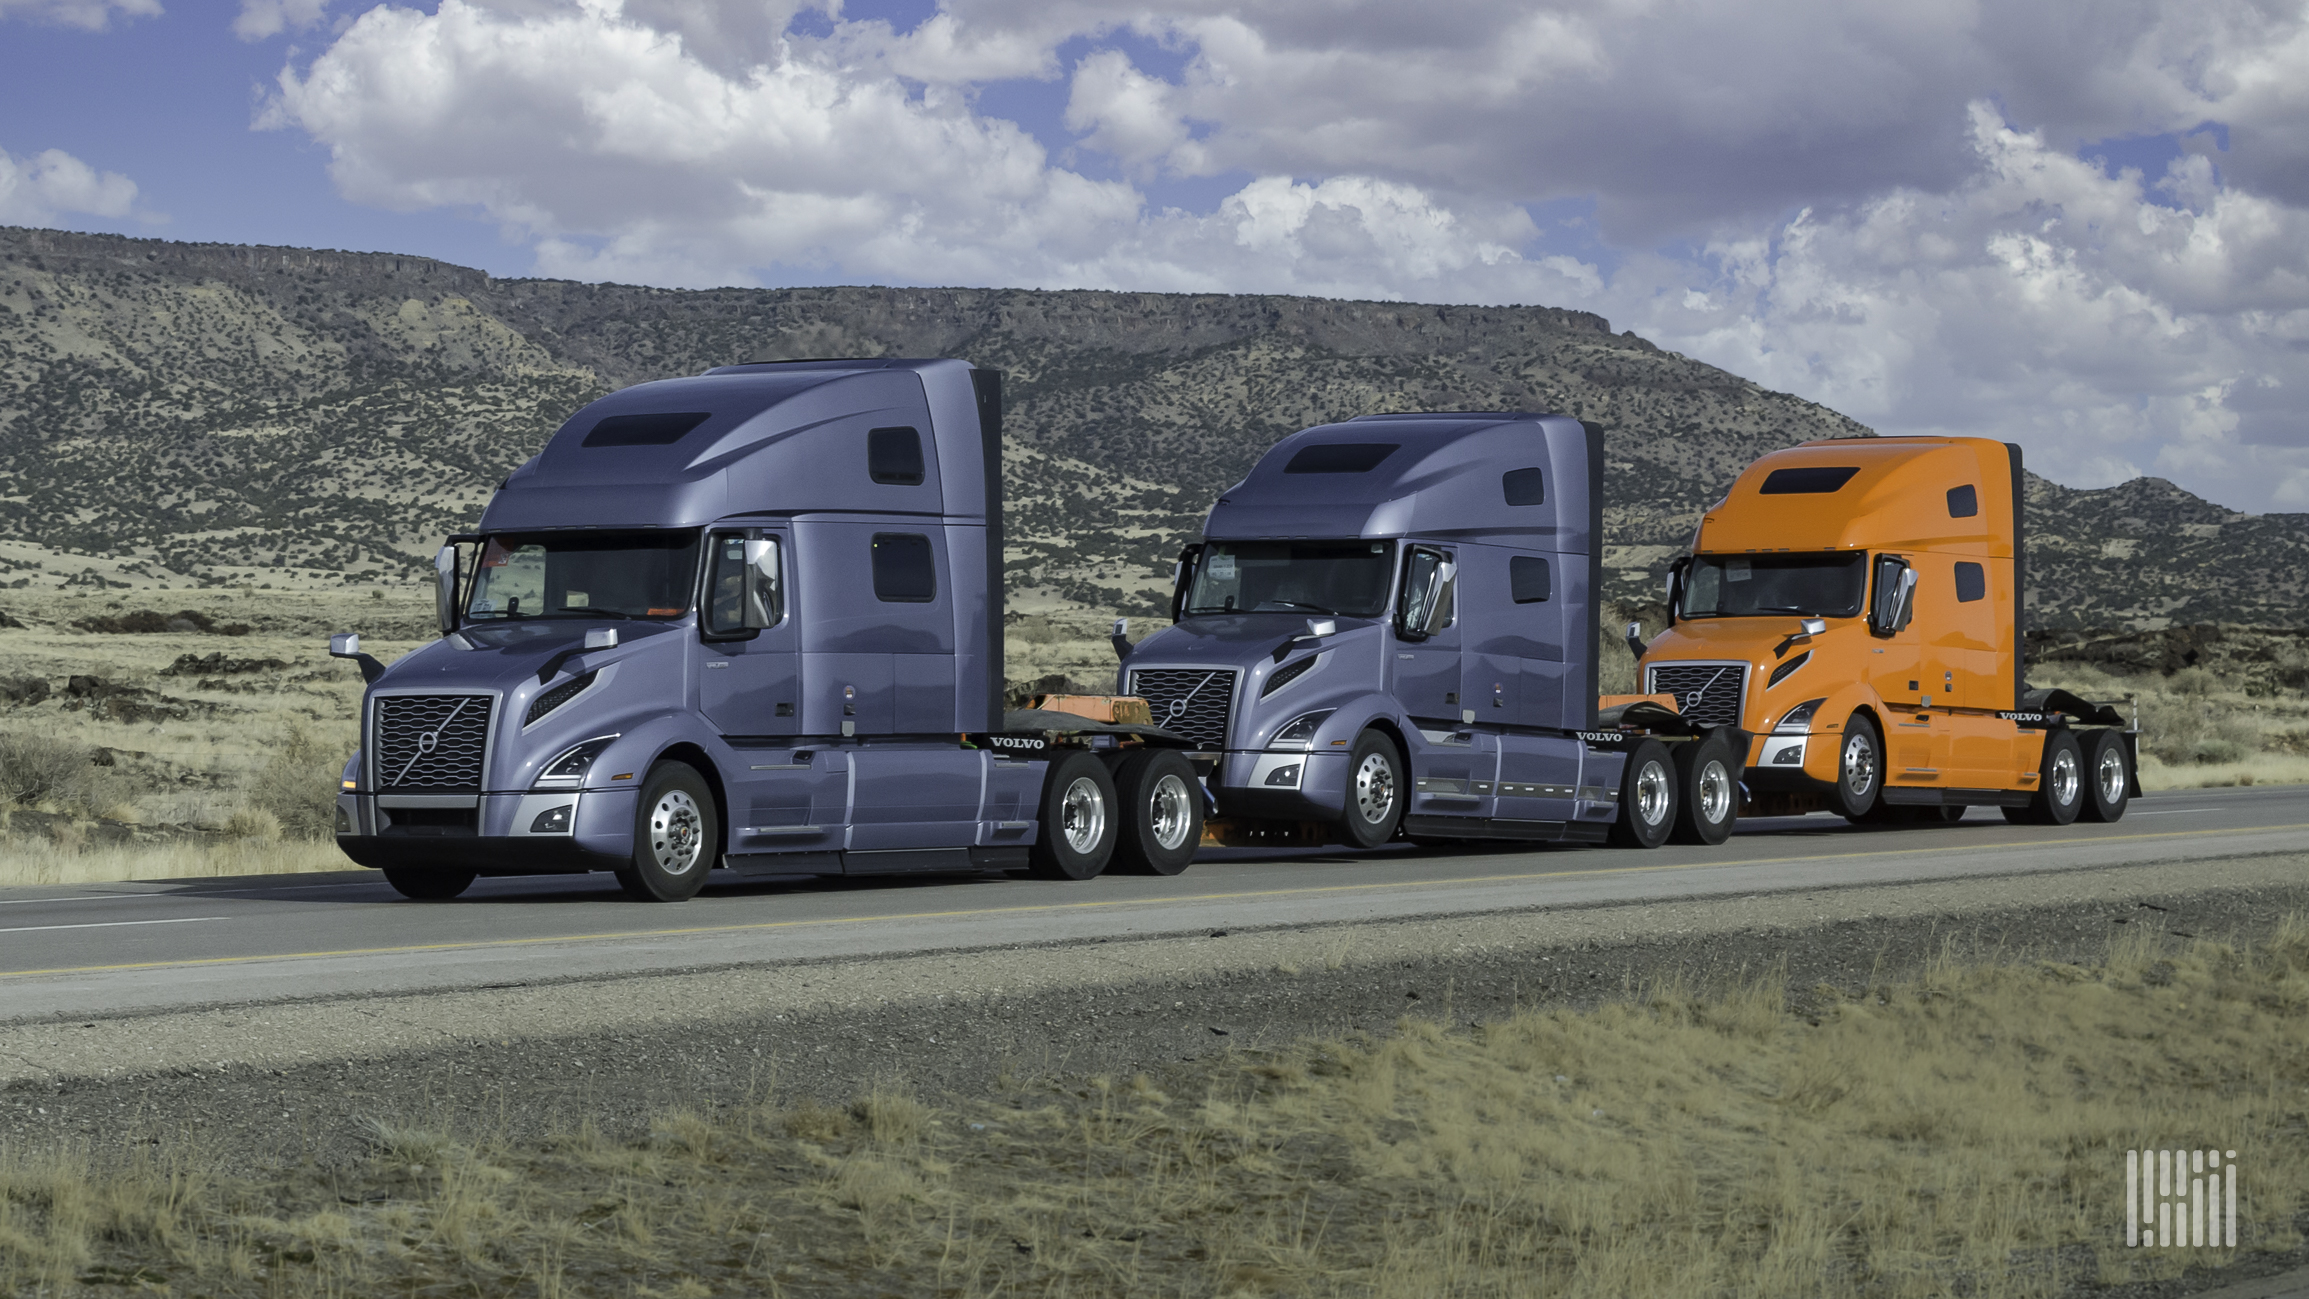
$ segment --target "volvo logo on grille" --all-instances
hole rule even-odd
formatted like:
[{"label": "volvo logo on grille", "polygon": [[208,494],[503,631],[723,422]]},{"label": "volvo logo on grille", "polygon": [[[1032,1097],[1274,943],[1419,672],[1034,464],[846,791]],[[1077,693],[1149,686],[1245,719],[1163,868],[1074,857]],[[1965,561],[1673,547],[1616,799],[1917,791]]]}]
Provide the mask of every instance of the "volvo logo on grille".
[{"label": "volvo logo on grille", "polygon": [[1175,717],[1184,713],[1187,707],[1187,699],[1181,698],[1171,702],[1168,711],[1169,715]]},{"label": "volvo logo on grille", "polygon": [[1705,691],[1692,691],[1686,698],[1685,704],[1688,709],[1697,709],[1703,702]]},{"label": "volvo logo on grille", "polygon": [[417,747],[422,754],[430,754],[437,747],[439,740],[439,731],[422,733],[416,741]]}]

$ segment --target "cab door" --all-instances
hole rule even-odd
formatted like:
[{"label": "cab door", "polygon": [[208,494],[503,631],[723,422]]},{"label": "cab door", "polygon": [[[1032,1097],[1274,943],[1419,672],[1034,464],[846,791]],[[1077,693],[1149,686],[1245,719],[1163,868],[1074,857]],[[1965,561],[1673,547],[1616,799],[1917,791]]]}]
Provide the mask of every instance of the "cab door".
[{"label": "cab door", "polygon": [[727,737],[788,737],[800,734],[798,642],[795,619],[788,614],[790,554],[789,538],[779,529],[735,528],[712,531],[708,537],[708,560],[699,616],[699,706],[714,727]]},{"label": "cab door", "polygon": [[1407,545],[1390,644],[1389,684],[1392,695],[1410,718],[1454,726],[1461,725],[1462,646],[1456,607],[1457,573],[1455,551],[1442,546]]},{"label": "cab door", "polygon": [[1909,555],[1879,554],[1872,565],[1870,604],[1871,649],[1867,679],[1885,706],[1884,762],[1886,787],[1945,788],[1946,727],[1936,723],[1925,702],[1927,694],[1941,694],[1937,680],[1928,684],[1924,675],[1927,666],[1921,626],[1935,613],[1936,603]]}]

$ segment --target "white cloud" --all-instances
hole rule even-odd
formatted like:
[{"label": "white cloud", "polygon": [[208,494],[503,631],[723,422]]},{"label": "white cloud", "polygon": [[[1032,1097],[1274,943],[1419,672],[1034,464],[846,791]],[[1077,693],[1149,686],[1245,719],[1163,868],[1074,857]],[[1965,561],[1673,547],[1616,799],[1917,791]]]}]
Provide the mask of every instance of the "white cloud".
[{"label": "white cloud", "polygon": [[[1587,306],[1672,346],[1894,431],[1982,432],[2021,441],[2053,476],[2087,484],[2158,472],[2235,505],[2309,505],[2309,14],[2301,0],[2107,0],[2089,13],[2044,0],[1799,0],[1677,7],[1630,0],[1479,0],[1427,7],[1382,0],[952,0],[911,30],[843,18],[839,0],[443,0],[434,12],[377,5],[343,28],[307,67],[286,69],[263,119],[325,143],[342,193],[385,208],[467,208],[532,244],[543,273],[687,285],[789,277],[1282,293]],[[980,107],[990,83],[1038,78],[1065,104],[1049,141]],[[2192,132],[2180,154],[2109,176],[2085,142]],[[324,0],[242,0],[249,31],[318,20]],[[1223,176],[1226,195],[1187,212],[1149,203],[1147,188]],[[1577,230],[1535,224],[1530,210],[1560,199],[1594,205]]]},{"label": "white cloud", "polygon": [[120,173],[98,171],[62,150],[51,149],[26,159],[17,159],[0,149],[0,223],[33,226],[52,225],[68,214],[118,218],[130,215],[138,192],[135,183]]},{"label": "white cloud", "polygon": [[325,14],[328,0],[241,0],[241,9],[232,26],[235,35],[245,41],[259,41],[289,30],[305,30],[318,25]]},{"label": "white cloud", "polygon": [[125,17],[155,17],[164,11],[157,0],[0,0],[0,20],[20,18],[95,31],[106,30],[115,11]]}]

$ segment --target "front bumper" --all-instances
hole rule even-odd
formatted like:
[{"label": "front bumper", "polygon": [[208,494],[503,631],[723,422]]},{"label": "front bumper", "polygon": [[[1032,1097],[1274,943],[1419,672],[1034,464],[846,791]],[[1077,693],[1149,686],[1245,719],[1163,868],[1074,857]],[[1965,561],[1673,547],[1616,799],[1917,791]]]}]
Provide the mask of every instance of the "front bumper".
[{"label": "front bumper", "polygon": [[1220,816],[1314,820],[1333,820],[1343,814],[1349,753],[1287,750],[1232,750],[1225,753],[1210,784]]},{"label": "front bumper", "polygon": [[496,874],[555,873],[619,868],[631,864],[637,791],[629,788],[603,790],[442,795],[404,795],[346,792],[337,797],[337,844],[353,861],[369,867],[434,866]]}]

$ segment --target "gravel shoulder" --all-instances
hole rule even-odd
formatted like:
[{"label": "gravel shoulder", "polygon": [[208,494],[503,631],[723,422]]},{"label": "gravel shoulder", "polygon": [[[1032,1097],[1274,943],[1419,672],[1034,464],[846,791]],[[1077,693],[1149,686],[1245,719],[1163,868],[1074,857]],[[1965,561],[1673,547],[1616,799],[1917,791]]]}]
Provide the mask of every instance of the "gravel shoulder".
[{"label": "gravel shoulder", "polygon": [[2052,874],[1459,917],[833,961],[0,1026],[0,1139],[37,1145],[61,1140],[103,1151],[194,1136],[230,1166],[352,1157],[375,1121],[516,1136],[594,1123],[610,1135],[642,1130],[651,1115],[682,1106],[706,1109],[774,1095],[838,1100],[895,1083],[926,1097],[1017,1090],[1059,1075],[1155,1073],[1227,1052],[1277,1047],[1303,1036],[1388,1031],[1406,1014],[1461,1026],[1528,1005],[1586,1005],[1665,978],[1702,988],[1773,974],[1799,999],[1821,983],[1849,990],[1911,972],[1938,955],[2090,961],[2127,925],[2173,936],[2255,939],[2288,912],[2309,910],[2309,854],[2284,854]]}]

